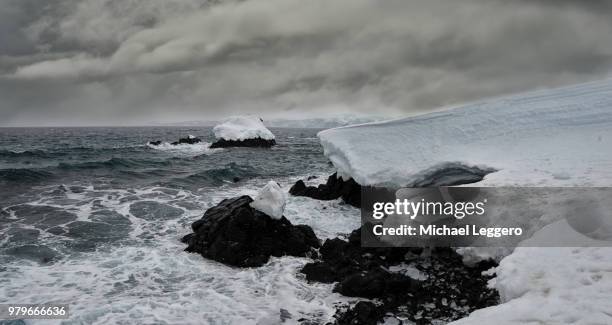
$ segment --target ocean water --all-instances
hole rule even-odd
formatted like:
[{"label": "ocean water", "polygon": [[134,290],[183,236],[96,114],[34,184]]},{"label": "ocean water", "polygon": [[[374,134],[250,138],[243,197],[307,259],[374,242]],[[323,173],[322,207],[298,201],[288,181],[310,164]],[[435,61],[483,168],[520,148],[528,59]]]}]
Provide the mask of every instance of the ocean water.
[{"label": "ocean water", "polygon": [[[290,315],[284,324],[294,324],[304,320],[323,323],[333,315],[336,303],[348,300],[332,292],[331,285],[306,282],[298,271],[309,259],[289,257],[274,258],[263,267],[246,269],[232,268],[184,251],[180,238],[190,232],[190,224],[201,217],[204,211],[224,198],[253,193],[272,178],[287,189],[298,179],[313,175],[319,176],[313,182],[323,182],[333,169],[324,156],[314,129],[273,129],[279,144],[271,149],[232,148],[210,150],[207,143],[213,142],[211,128],[142,127],[136,128],[0,128],[0,303],[65,303],[70,305],[70,320],[24,320],[29,324],[277,324]],[[338,201],[321,202],[305,198],[289,197],[284,216],[294,223],[310,224],[321,239],[348,233],[359,226],[359,211]],[[206,144],[150,147],[146,143],[151,140],[175,141],[190,134],[202,138]]]}]

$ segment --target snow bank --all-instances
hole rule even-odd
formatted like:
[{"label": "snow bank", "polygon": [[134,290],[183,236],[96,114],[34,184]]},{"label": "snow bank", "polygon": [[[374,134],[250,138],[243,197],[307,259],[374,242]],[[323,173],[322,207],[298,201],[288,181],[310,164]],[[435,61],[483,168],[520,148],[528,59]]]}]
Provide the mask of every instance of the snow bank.
[{"label": "snow bank", "polygon": [[236,116],[228,118],[222,123],[214,127],[213,130],[214,134],[217,139],[232,140],[236,141],[241,140],[260,138],[266,140],[273,140],[275,137],[270,130],[267,129],[259,118],[251,116]]},{"label": "snow bank", "polygon": [[[485,101],[449,110],[404,119],[325,130],[318,134],[326,155],[344,177],[353,177],[360,185],[415,186],[428,183],[428,179],[442,175],[475,179],[475,171],[488,171],[483,180],[476,182],[480,186],[562,187],[575,186],[611,186],[612,179],[612,79],[557,89],[546,90]],[[546,225],[565,217],[567,205],[575,192],[551,195],[546,200],[540,195],[531,196],[530,191],[522,190],[495,197],[496,209],[487,214],[488,224],[505,224],[504,219],[512,215],[513,225],[521,224],[526,235],[531,235]],[[512,252],[512,248],[487,247],[488,238],[482,238],[476,247],[458,249],[468,264],[487,258],[500,259]],[[612,215],[604,212],[608,225],[612,230]],[[612,206],[602,207],[603,211],[612,211]],[[518,243],[509,243],[513,248]],[[600,203],[608,200],[599,198]]]},{"label": "snow bank", "polygon": [[[512,254],[504,258],[496,269],[497,277],[491,281],[491,285],[499,291],[503,304],[475,311],[468,317],[452,323],[453,325],[483,324],[612,324],[612,304],[610,304],[610,292],[612,292],[612,247],[518,247]],[[543,228],[530,239],[524,242],[522,246],[531,246],[538,242],[542,235],[546,240],[550,235],[565,236],[570,240],[574,238],[579,242],[589,240],[574,230],[566,221],[562,220]]]},{"label": "snow bank", "polygon": [[262,188],[254,198],[254,201],[250,203],[250,206],[257,210],[266,214],[275,219],[280,219],[283,215],[284,210],[286,201],[286,197],[285,193],[276,182],[270,180],[267,185]]},{"label": "snow bank", "polygon": [[[478,102],[453,109],[404,119],[325,130],[319,133],[324,152],[341,174],[352,177],[362,185],[410,186],[421,182],[430,175],[454,166],[496,169],[477,184],[483,186],[612,186],[612,79],[557,89],[546,90]],[[458,251],[473,262],[485,256],[501,260],[491,284],[500,292],[502,304],[476,311],[468,317],[452,324],[612,324],[612,305],[609,300],[612,289],[612,248],[580,234],[576,229],[586,225],[555,218],[555,210],[532,217],[534,235],[515,249],[499,247],[464,248]],[[582,245],[591,240],[592,247],[533,247],[552,238],[562,238],[564,245]],[[537,210],[543,202],[530,202],[528,208]],[[606,217],[612,218],[608,208]]]},{"label": "snow bank", "polygon": [[540,91],[503,98],[487,100],[443,111],[397,120],[337,128],[323,131],[318,134],[324,148],[324,152],[341,174],[351,176],[362,185],[375,185],[408,186],[420,181],[426,176],[450,165],[471,167],[492,168],[498,171],[486,176],[480,184],[484,186],[591,186],[612,184],[612,95],[612,80],[607,80],[563,88]]}]

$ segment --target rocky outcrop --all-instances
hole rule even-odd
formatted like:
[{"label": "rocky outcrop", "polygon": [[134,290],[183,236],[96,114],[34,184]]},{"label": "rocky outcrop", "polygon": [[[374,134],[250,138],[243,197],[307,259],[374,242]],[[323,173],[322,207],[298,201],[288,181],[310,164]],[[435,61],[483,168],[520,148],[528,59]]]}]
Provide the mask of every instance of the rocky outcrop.
[{"label": "rocky outcrop", "polygon": [[371,324],[378,324],[379,320],[384,317],[383,309],[382,311],[376,304],[368,301],[359,301],[354,307],[336,315],[336,324],[340,325]]},{"label": "rocky outcrop", "polygon": [[346,181],[342,178],[337,176],[337,172],[328,177],[327,182],[316,187],[314,186],[306,186],[302,180],[299,180],[290,188],[289,193],[295,196],[304,196],[320,200],[333,200],[341,198],[347,203],[356,207],[361,207],[361,193],[362,187],[353,180],[352,178]]},{"label": "rocky outcrop", "polygon": [[[387,292],[385,288],[389,285],[386,281],[394,282],[393,276],[384,270],[387,266],[401,263],[409,256],[416,256],[422,252],[422,248],[369,248],[361,247],[361,228],[352,232],[347,241],[337,238],[326,240],[319,251],[321,260],[305,265],[302,271],[306,276],[307,280],[328,283],[339,282],[335,290],[345,295],[369,298],[379,297]],[[380,280],[381,288],[356,288],[359,282],[367,282],[360,280],[366,278],[373,280]],[[384,274],[389,277],[384,280],[383,275]],[[413,282],[407,277],[407,282]]]},{"label": "rocky outcrop", "polygon": [[[345,202],[353,206],[360,208],[370,208],[374,202],[389,201],[395,199],[395,191],[389,188],[370,186],[362,186],[356,182],[352,178],[345,180],[335,173],[327,178],[326,184],[321,184],[317,186],[306,186],[303,180],[298,180],[289,191],[293,196],[304,196],[320,200],[334,200],[340,198]],[[467,184],[481,181],[488,174],[495,171],[494,169],[483,169],[476,167],[467,167],[460,164],[450,164],[443,168],[435,170],[425,176],[420,180],[409,185],[406,187],[429,187],[452,186]],[[307,180],[311,180],[310,176]]]},{"label": "rocky outcrop", "polygon": [[[202,140],[201,139],[190,135],[190,136],[183,138],[179,138],[179,140],[177,141],[172,142],[171,145],[190,144],[196,144],[202,142]],[[149,141],[148,144],[150,145],[157,146],[162,145],[163,142],[161,140],[158,140],[154,141]]]},{"label": "rocky outcrop", "polygon": [[190,137],[182,138],[181,138],[177,141],[171,143],[172,145],[187,144],[196,144],[201,142],[201,139],[197,138],[198,137],[188,136]]},{"label": "rocky outcrop", "polygon": [[279,219],[275,219],[249,206],[253,199],[247,195],[234,198],[223,200],[218,205],[207,210],[202,218],[192,224],[193,233],[183,237],[182,241],[188,245],[186,251],[199,253],[203,256],[229,265],[243,267],[253,267],[260,266],[268,262],[270,256],[309,256],[313,248],[321,247],[319,241],[311,228],[305,225],[292,225],[284,216]]},{"label": "rocky outcrop", "polygon": [[[482,263],[472,267],[465,266],[461,257],[450,248],[439,248],[428,250],[420,248],[373,248],[361,247],[361,228],[352,232],[347,241],[338,238],[326,240],[320,250],[320,260],[305,265],[301,272],[306,275],[307,280],[327,283],[336,282],[335,291],[347,296],[380,299],[380,304],[365,303],[356,305],[348,310],[340,310],[336,315],[336,324],[376,324],[387,314],[401,314],[417,324],[430,324],[433,319],[449,321],[463,317],[477,309],[497,304],[499,299],[497,293],[487,287],[488,276],[483,276],[482,272],[492,267],[493,263]],[[401,268],[393,269],[398,265],[402,265],[424,276],[417,277],[409,272],[401,273]]]},{"label": "rocky outcrop", "polygon": [[276,142],[273,138],[269,140],[260,138],[249,138],[251,139],[237,140],[231,140],[219,139],[210,146],[210,148],[218,148],[239,147],[257,147],[268,148],[276,144]]}]

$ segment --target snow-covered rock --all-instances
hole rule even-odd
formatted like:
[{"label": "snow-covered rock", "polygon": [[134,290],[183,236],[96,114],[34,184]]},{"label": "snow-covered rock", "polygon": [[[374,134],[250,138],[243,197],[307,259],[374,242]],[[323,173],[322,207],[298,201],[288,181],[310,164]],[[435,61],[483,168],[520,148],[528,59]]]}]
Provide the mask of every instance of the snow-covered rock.
[{"label": "snow-covered rock", "polygon": [[214,135],[218,139],[238,141],[243,141],[243,140],[260,138],[264,140],[271,140],[275,139],[274,134],[269,130],[265,126],[259,118],[252,116],[235,116],[228,118],[222,123],[213,128]]},{"label": "snow-covered rock", "polygon": [[286,194],[275,181],[270,181],[261,189],[250,204],[251,207],[261,212],[262,212],[275,219],[280,219],[283,215],[284,210],[286,202]]},{"label": "snow-covered rock", "polygon": [[277,219],[259,211],[249,205],[254,201],[250,196],[245,195],[223,200],[218,204],[206,210],[203,217],[191,224],[193,232],[183,237],[182,242],[188,245],[186,252],[200,253],[203,257],[215,260],[228,265],[243,267],[259,267],[268,262],[271,256],[279,257],[287,255],[304,257],[310,254],[312,250],[320,247],[319,239],[308,225],[294,225],[284,217]]},{"label": "snow-covered rock", "polygon": [[557,89],[546,90],[483,101],[448,110],[397,120],[343,127],[322,131],[318,135],[324,148],[324,152],[341,174],[351,176],[361,185],[384,185],[401,186],[412,185],[450,166],[491,168],[498,171],[486,175],[480,185],[485,186],[579,186],[612,185],[612,95],[612,80],[606,80]]}]

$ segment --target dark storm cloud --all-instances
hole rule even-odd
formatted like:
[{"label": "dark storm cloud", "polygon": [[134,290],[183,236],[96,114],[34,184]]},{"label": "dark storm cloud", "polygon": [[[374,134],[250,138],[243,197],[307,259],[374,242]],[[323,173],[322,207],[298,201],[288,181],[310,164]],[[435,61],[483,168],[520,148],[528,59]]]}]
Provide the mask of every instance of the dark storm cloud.
[{"label": "dark storm cloud", "polygon": [[608,77],[612,64],[612,7],[608,1],[528,0],[507,1],[367,0],[253,0],[210,3],[204,0],[55,0],[48,2],[10,0],[0,3],[0,121],[4,125],[35,124],[133,124],[154,121],[181,121],[193,119],[213,119],[236,113],[303,116],[327,114],[331,112],[357,112],[402,114],[425,111],[486,97]]}]

